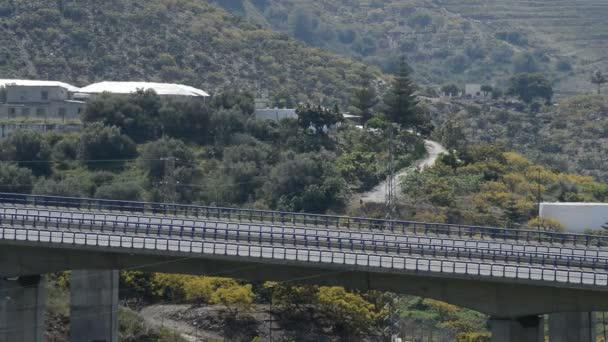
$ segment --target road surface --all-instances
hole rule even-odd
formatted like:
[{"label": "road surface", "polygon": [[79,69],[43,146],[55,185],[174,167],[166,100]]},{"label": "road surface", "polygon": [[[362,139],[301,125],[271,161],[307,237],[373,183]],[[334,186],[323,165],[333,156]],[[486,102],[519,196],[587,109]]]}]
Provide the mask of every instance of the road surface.
[{"label": "road surface", "polygon": [[[421,170],[427,167],[433,166],[440,155],[447,151],[442,145],[437,142],[429,140],[425,140],[425,144],[428,154],[428,156],[416,162],[414,166],[401,170],[397,175],[395,179],[398,182],[401,177],[406,175],[414,169],[419,169]],[[360,195],[360,199],[365,203],[383,203],[386,199],[386,195],[388,179],[386,179],[371,190]],[[398,190],[398,184],[394,185]],[[397,196],[399,196],[399,191],[397,191]]]}]

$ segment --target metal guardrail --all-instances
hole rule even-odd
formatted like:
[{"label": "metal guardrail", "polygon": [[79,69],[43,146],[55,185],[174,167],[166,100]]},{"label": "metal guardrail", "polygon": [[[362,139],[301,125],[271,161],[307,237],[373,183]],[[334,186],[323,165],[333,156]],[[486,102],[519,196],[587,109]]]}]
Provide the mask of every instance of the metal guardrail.
[{"label": "metal guardrail", "polygon": [[608,236],[599,236],[579,234],[571,234],[542,231],[461,225],[376,219],[342,216],[323,215],[248,209],[229,208],[160,203],[97,199],[0,193],[0,203],[8,203],[14,205],[81,209],[102,211],[135,212],[158,214],[166,216],[177,216],[203,218],[243,222],[265,222],[274,224],[307,226],[328,228],[332,227],[356,230],[377,230],[433,236],[452,236],[509,241],[508,240],[566,245],[568,244],[603,247],[608,246]]},{"label": "metal guardrail", "polygon": [[581,270],[559,270],[536,266],[527,266],[505,265],[468,261],[437,260],[420,257],[411,257],[324,250],[304,249],[295,247],[267,246],[221,242],[182,240],[158,237],[121,236],[88,232],[76,232],[30,229],[0,226],[0,240],[11,241],[44,243],[66,245],[77,247],[121,248],[133,253],[137,251],[160,251],[203,256],[242,257],[254,262],[262,260],[272,260],[306,265],[317,264],[324,266],[339,266],[348,270],[362,269],[366,271],[383,272],[419,273],[424,272],[439,274],[446,276],[475,276],[484,278],[524,280],[555,283],[585,286],[596,286],[604,288],[608,285],[608,274]]},{"label": "metal guardrail", "polygon": [[20,209],[0,207],[0,223],[15,225],[84,231],[83,230],[130,234],[142,234],[150,236],[165,236],[182,239],[207,239],[243,242],[252,242],[299,246],[305,246],[355,250],[379,253],[390,253],[451,258],[462,258],[534,264],[548,266],[585,267],[608,270],[608,252],[560,247],[534,246],[522,246],[506,243],[489,243],[477,240],[466,241],[443,238],[422,238],[414,236],[383,234],[364,234],[360,232],[306,228],[298,228],[255,224],[167,219],[151,216],[126,216],[121,221],[119,215],[37,209]]}]

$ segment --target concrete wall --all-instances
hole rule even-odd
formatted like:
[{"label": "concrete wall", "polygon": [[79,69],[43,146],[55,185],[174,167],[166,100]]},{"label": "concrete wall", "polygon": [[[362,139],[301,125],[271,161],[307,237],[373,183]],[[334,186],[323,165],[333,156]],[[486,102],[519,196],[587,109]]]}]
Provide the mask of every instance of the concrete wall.
[{"label": "concrete wall", "polygon": [[43,334],[45,326],[46,288],[44,278],[39,276],[30,276],[26,277],[16,278],[14,280],[0,279],[0,342],[44,342]]},{"label": "concrete wall", "polygon": [[118,323],[119,275],[118,271],[97,271],[73,270],[70,282],[71,295],[70,318],[70,341],[75,342],[118,342]]},{"label": "concrete wall", "polygon": [[256,118],[264,120],[270,120],[279,121],[286,118],[297,118],[297,113],[296,115],[295,109],[256,109],[254,114]]},{"label": "concrete wall", "polygon": [[[6,85],[6,94],[7,102],[12,103],[37,103],[53,101],[60,101],[69,99],[69,95],[68,90],[62,87],[54,86],[28,86]],[[42,96],[45,91],[46,93],[46,99]]]},{"label": "concrete wall", "polygon": [[608,223],[608,203],[541,203],[539,216],[542,218],[551,218],[557,220],[565,227],[567,232],[580,233],[587,229],[602,230],[601,226]]},{"label": "concrete wall", "polygon": [[55,124],[0,124],[0,139],[5,138],[9,136],[16,131],[21,130],[31,130],[43,133],[46,132],[61,132],[65,133],[70,132],[80,132],[82,129],[82,125],[76,124],[69,124],[65,125]]}]

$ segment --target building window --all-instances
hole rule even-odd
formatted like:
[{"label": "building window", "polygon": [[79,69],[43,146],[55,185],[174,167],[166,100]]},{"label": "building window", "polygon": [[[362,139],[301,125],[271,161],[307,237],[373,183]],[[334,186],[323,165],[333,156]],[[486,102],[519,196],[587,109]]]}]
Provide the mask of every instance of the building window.
[{"label": "building window", "polygon": [[16,115],[16,108],[12,107],[9,107],[8,112],[9,116],[11,117],[15,117]]},{"label": "building window", "polygon": [[36,115],[39,116],[44,116],[46,115],[46,111],[45,108],[37,108],[36,111]]},{"label": "building window", "polygon": [[26,117],[30,115],[30,108],[26,107],[23,107],[21,111],[22,112],[22,116]]},{"label": "building window", "polygon": [[49,95],[48,91],[42,91],[41,94],[41,99],[44,100],[48,100]]}]

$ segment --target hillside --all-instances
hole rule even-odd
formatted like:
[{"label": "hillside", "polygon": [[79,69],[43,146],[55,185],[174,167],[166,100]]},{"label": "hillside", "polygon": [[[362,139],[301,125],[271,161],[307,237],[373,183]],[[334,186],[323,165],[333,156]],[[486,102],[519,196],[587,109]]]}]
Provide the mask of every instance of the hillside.
[{"label": "hillside", "polygon": [[593,69],[608,67],[605,57],[608,5],[595,0],[583,0],[573,4],[564,0],[519,1],[479,0],[421,0],[349,1],[321,0],[312,2],[303,0],[212,0],[234,13],[248,17],[252,21],[289,34],[305,42],[356,58],[381,67],[388,72],[392,71],[399,55],[406,54],[420,80],[439,85],[447,81],[487,83],[499,83],[511,73],[523,71],[539,71],[549,74],[558,85],[559,92],[567,93],[590,87],[588,79]]},{"label": "hillside", "polygon": [[440,136],[445,132],[446,122],[453,126],[460,127],[470,143],[483,144],[494,143],[504,145],[552,168],[561,171],[575,172],[583,175],[592,176],[603,182],[608,181],[608,172],[605,167],[608,150],[608,97],[599,95],[579,95],[560,101],[556,105],[543,107],[537,114],[518,110],[517,105],[512,106],[507,102],[500,101],[488,103],[459,100],[447,102],[439,100],[429,101],[425,104],[440,128],[436,133],[439,140],[450,146],[449,139]]},{"label": "hillside", "polygon": [[452,12],[461,14],[465,19],[478,20],[495,30],[517,27],[554,48],[557,55],[573,60],[576,66],[574,74],[564,79],[570,84],[561,86],[561,90],[573,90],[583,88],[589,88],[589,76],[593,70],[599,69],[604,70],[608,67],[608,22],[606,18],[608,14],[608,3],[600,0],[580,0],[576,1],[560,0],[521,1],[516,0],[434,0],[434,2]]},{"label": "hillside", "polygon": [[[55,79],[81,85],[101,80],[136,80],[181,82],[216,92],[227,85],[270,92],[271,96],[275,94],[289,94],[292,100],[324,102],[328,103],[341,102],[351,97],[351,85],[358,83],[365,67],[350,60],[301,44],[285,35],[248,23],[202,0],[151,0],[147,1],[123,0],[98,1],[88,0],[69,0],[53,1],[28,0],[0,2],[0,75],[4,78],[32,78]],[[378,71],[368,69],[373,73],[379,75]]]}]

